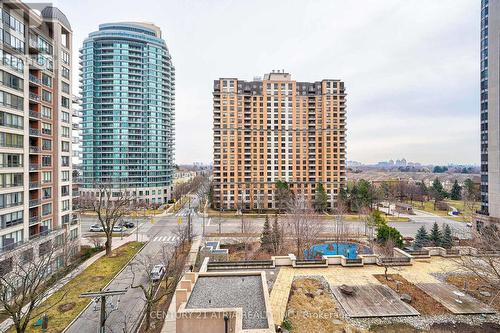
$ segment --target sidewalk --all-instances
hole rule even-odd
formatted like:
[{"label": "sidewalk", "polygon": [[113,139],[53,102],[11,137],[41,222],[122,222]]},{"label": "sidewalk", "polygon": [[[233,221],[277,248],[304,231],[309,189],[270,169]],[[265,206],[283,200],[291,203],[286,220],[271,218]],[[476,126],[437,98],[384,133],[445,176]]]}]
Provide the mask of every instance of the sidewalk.
[{"label": "sidewalk", "polygon": [[[176,333],[176,302],[175,293],[174,293],[166,315],[164,324],[162,328],[161,333]],[[191,265],[195,266],[197,257],[202,240],[202,237],[196,237],[193,242],[185,265],[185,271],[189,270]]]},{"label": "sidewalk", "polygon": [[[43,302],[53,294],[59,290],[70,281],[99,259],[105,255],[105,251],[103,250],[90,258],[81,264],[65,276],[59,280],[50,288],[46,297],[41,301]],[[122,239],[113,239],[112,249],[115,249],[129,242],[135,241],[135,235],[131,235]],[[5,332],[13,325],[13,321],[9,318],[0,323],[0,332]],[[84,239],[83,237],[81,240],[81,245],[86,245]]]}]

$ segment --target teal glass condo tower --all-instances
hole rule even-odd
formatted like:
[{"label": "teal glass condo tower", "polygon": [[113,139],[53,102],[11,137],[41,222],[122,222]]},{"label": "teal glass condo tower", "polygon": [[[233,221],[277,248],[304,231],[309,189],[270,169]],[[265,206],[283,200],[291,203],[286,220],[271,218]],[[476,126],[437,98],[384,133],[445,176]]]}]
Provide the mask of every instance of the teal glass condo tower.
[{"label": "teal glass condo tower", "polygon": [[85,41],[80,51],[83,122],[82,189],[83,195],[91,195],[100,184],[108,184],[117,190],[126,189],[134,193],[138,199],[150,204],[162,204],[170,198],[174,166],[175,72],[169,51],[158,27],[148,23],[127,22],[103,24],[99,26],[99,31],[91,33]]}]

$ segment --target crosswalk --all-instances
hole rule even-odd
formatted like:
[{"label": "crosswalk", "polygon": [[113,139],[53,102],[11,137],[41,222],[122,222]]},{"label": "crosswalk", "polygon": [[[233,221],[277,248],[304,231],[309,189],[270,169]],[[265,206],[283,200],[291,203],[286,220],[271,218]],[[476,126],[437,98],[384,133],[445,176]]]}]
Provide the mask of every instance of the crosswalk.
[{"label": "crosswalk", "polygon": [[152,239],[152,242],[172,243],[174,243],[180,238],[177,236],[157,236]]}]

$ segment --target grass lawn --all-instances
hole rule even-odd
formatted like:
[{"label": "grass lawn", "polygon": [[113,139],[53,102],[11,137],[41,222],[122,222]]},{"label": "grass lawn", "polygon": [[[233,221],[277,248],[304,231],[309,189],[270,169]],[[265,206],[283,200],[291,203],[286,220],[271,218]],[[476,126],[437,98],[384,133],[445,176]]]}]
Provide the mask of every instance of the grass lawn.
[{"label": "grass lawn", "polygon": [[[82,292],[95,291],[105,287],[112,279],[124,266],[141,248],[144,243],[136,242],[130,242],[114,250],[112,257],[103,257],[99,259],[45,301],[42,306],[46,307],[55,304],[46,312],[49,318],[49,327],[47,331],[52,333],[61,332],[87,305],[92,300],[78,297]],[[33,318],[28,326],[26,332],[40,332],[40,328],[34,328],[34,324],[38,318]],[[15,332],[15,329],[11,329],[10,332]]]},{"label": "grass lawn", "polygon": [[[423,209],[419,202],[414,202],[413,205],[414,209],[420,210],[440,216],[445,216],[448,218],[456,220],[465,220],[469,217],[474,215],[474,212],[471,212],[470,208],[465,207],[463,200],[446,200],[445,202],[459,210],[460,214],[457,216],[448,216],[448,210],[444,211],[445,210],[434,210],[434,201],[428,201],[424,202],[424,206]],[[476,207],[480,206],[477,203],[475,206]]]}]

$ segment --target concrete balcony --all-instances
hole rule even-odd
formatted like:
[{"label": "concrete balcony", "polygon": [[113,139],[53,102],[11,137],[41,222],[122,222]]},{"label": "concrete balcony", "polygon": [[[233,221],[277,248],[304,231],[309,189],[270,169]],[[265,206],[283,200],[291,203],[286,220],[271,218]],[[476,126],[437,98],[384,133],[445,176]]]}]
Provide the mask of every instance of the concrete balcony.
[{"label": "concrete balcony", "polygon": [[40,164],[36,163],[30,163],[29,166],[29,171],[35,171],[40,170]]},{"label": "concrete balcony", "polygon": [[41,131],[38,129],[30,128],[29,131],[29,135],[32,136],[39,136],[41,135]]},{"label": "concrete balcony", "polygon": [[30,182],[29,184],[29,188],[30,190],[33,189],[39,189],[41,186],[40,182]]},{"label": "concrete balcony", "polygon": [[41,117],[40,113],[36,111],[32,110],[29,110],[29,117],[35,119],[40,119]]}]

